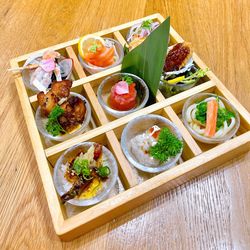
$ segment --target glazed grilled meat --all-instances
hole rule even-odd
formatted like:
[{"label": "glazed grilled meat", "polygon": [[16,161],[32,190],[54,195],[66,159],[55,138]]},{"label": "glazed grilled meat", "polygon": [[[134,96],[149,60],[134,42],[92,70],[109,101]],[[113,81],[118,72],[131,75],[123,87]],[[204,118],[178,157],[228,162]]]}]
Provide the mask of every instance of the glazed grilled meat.
[{"label": "glazed grilled meat", "polygon": [[67,131],[72,131],[77,125],[82,123],[83,122],[86,111],[85,103],[79,98],[74,96],[70,96],[67,101],[62,104],[61,107],[64,111],[63,115],[61,115],[58,119],[59,122],[62,127]]},{"label": "glazed grilled meat", "polygon": [[64,81],[60,81],[52,83],[51,87],[51,91],[57,96],[60,98],[64,98],[69,96],[70,92],[70,89],[72,85],[72,81],[70,80],[62,80]]},{"label": "glazed grilled meat", "polygon": [[188,61],[192,56],[192,52],[191,43],[185,42],[181,43],[179,43],[175,45],[174,46],[168,53],[165,62],[164,71],[166,72],[175,71],[180,69],[185,66]]},{"label": "glazed grilled meat", "polygon": [[70,93],[70,89],[72,85],[72,81],[70,80],[62,80],[64,81],[57,82],[53,82],[51,86],[51,90],[49,90],[46,94],[43,92],[41,92],[37,94],[38,102],[41,108],[42,113],[47,116],[49,115],[49,114],[58,102],[59,102],[60,98],[64,98],[68,97]]},{"label": "glazed grilled meat", "polygon": [[70,190],[63,195],[62,194],[61,199],[63,204],[67,201],[74,198],[82,193],[84,189],[88,187],[90,185],[91,181],[87,181],[82,178],[78,178],[80,179],[78,180],[74,183],[73,184]]},{"label": "glazed grilled meat", "polygon": [[62,115],[57,118],[59,123],[65,131],[69,132],[75,129],[78,125],[82,123],[84,119],[86,111],[86,107],[84,102],[79,98],[75,96],[70,96],[70,89],[72,85],[72,81],[68,80],[57,82],[53,82],[50,89],[47,93],[41,92],[37,95],[39,105],[40,105],[42,113],[47,116],[49,115],[52,110],[56,105],[60,105],[60,107],[65,111]]},{"label": "glazed grilled meat", "polygon": [[41,111],[44,115],[48,116],[49,114],[55,106],[58,103],[59,99],[53,92],[49,91],[48,93],[44,94],[44,92],[41,92],[37,94],[37,96],[38,102],[41,108]]}]

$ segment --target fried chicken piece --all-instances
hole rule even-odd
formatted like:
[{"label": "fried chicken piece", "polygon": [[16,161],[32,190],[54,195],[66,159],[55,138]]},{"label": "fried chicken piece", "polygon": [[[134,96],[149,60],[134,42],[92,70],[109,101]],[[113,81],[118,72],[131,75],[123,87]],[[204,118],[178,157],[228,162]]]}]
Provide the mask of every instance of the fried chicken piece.
[{"label": "fried chicken piece", "polygon": [[75,129],[76,127],[77,126],[83,122],[85,116],[86,110],[85,103],[79,98],[74,96],[70,96],[68,100],[61,105],[61,107],[64,111],[63,115],[61,115],[58,119],[58,121],[65,131],[69,132]]},{"label": "fried chicken piece", "polygon": [[180,69],[185,66],[188,61],[192,56],[192,52],[191,43],[187,42],[182,42],[184,43],[179,43],[175,45],[174,46],[168,53],[165,61],[164,70],[166,72],[175,71]]},{"label": "fried chicken piece", "polygon": [[43,92],[41,92],[37,94],[38,102],[41,108],[41,112],[45,115],[48,116],[49,114],[61,98],[65,98],[69,96],[70,94],[70,89],[72,85],[72,81],[70,80],[62,80],[64,81],[54,82],[52,83],[51,88],[46,94]]},{"label": "fried chicken piece", "polygon": [[48,93],[44,94],[44,92],[41,92],[37,94],[37,96],[38,102],[41,108],[41,111],[44,115],[48,116],[49,114],[55,106],[58,103],[59,99],[53,92],[49,91]]},{"label": "fried chicken piece", "polygon": [[64,81],[53,82],[51,86],[51,90],[54,94],[60,98],[61,98],[65,97],[64,98],[69,96],[70,92],[70,89],[72,85],[72,81],[70,80],[62,80]]}]

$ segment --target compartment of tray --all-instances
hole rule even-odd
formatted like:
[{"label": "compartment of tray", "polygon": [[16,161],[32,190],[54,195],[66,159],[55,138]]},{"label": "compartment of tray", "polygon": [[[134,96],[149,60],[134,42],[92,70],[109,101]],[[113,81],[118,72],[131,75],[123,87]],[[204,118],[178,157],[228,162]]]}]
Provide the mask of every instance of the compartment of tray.
[{"label": "compartment of tray", "polygon": [[[250,128],[248,123],[246,119],[242,116],[241,109],[239,109],[236,105],[235,107],[238,112],[239,112],[240,120],[240,125],[238,130],[236,134],[233,138],[234,138],[247,132]],[[188,98],[186,98],[172,105],[174,111],[179,118],[183,124],[184,127],[184,125],[182,117],[182,109],[185,102]],[[216,147],[219,144],[210,144],[204,143],[199,141],[194,138],[194,139],[201,149],[202,151],[206,151]],[[208,89],[206,90],[201,92],[208,93],[212,93],[223,97],[227,99],[228,98],[224,95],[223,91],[220,91],[216,86],[213,88]]]}]

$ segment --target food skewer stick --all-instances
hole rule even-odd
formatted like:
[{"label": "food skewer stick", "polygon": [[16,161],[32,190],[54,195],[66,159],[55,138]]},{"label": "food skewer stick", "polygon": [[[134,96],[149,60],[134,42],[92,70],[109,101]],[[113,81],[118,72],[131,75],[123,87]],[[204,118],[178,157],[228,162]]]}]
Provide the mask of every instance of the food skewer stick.
[{"label": "food skewer stick", "polygon": [[21,67],[12,68],[6,69],[9,71],[20,71],[26,69],[35,69],[40,65],[36,64],[29,64],[29,65]]}]

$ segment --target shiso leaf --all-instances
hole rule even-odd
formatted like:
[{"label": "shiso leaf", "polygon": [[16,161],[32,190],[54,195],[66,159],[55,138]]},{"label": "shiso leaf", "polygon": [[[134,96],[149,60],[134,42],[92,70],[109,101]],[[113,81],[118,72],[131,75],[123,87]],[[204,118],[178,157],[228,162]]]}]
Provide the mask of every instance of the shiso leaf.
[{"label": "shiso leaf", "polygon": [[143,79],[149,87],[151,98],[156,96],[157,91],[159,87],[160,80],[164,64],[167,52],[169,35],[170,25],[170,17],[169,17],[161,24],[137,47],[127,54],[125,56],[122,63],[122,72],[135,74]]}]

